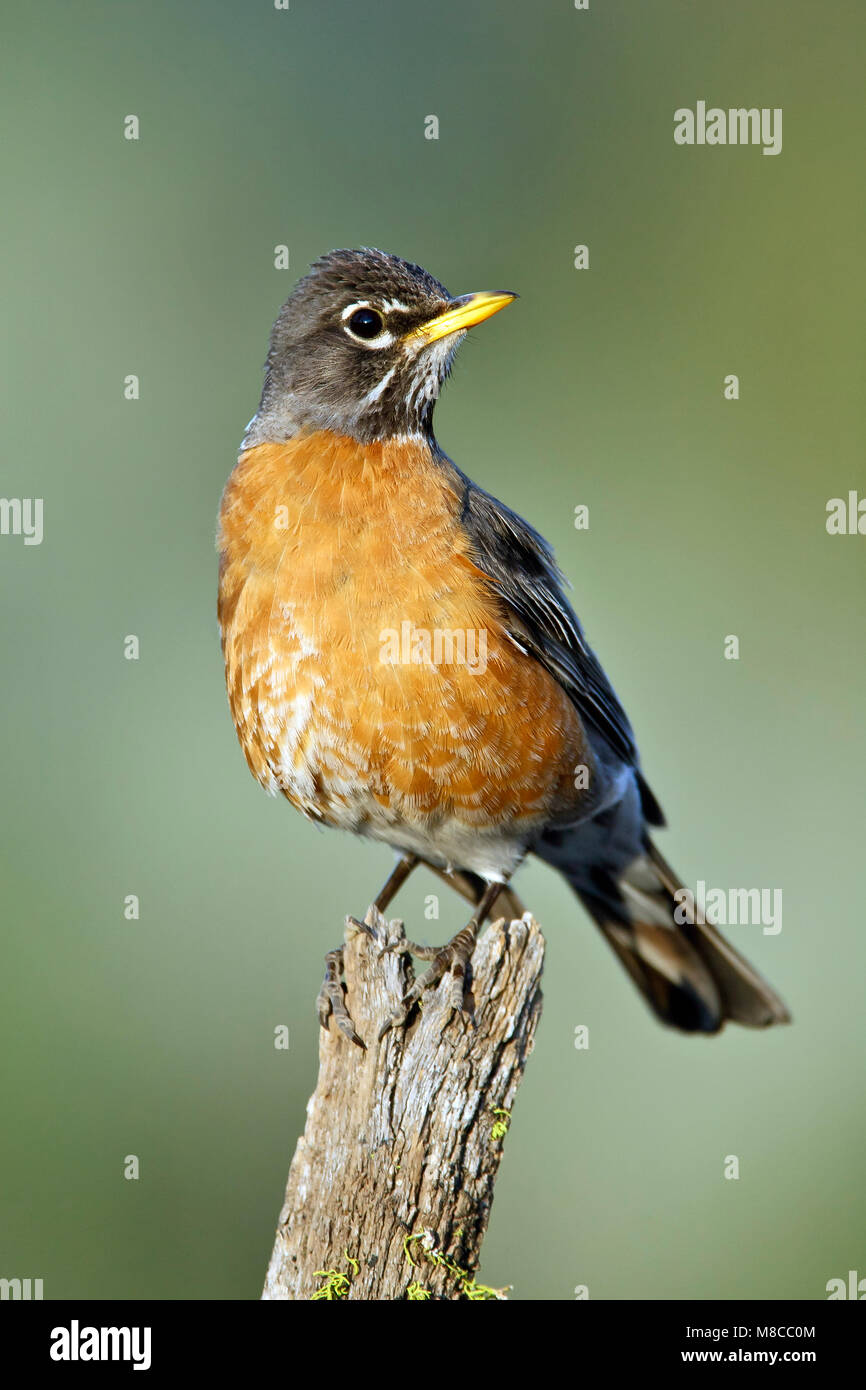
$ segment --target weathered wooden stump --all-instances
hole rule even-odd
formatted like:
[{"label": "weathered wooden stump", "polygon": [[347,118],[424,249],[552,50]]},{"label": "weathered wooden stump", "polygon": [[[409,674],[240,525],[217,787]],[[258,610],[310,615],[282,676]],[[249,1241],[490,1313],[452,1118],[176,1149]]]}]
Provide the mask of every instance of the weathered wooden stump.
[{"label": "weathered wooden stump", "polygon": [[474,1029],[451,1011],[447,978],[425,997],[405,1028],[394,1029],[377,1042],[378,1031],[414,978],[408,955],[382,952],[387,942],[403,939],[403,923],[386,920],[372,908],[366,917],[372,936],[347,927],[345,966],[347,1004],[366,1051],[346,1039],[333,1024],[321,1034],[319,1082],[308,1104],[306,1130],[297,1143],[262,1297],[266,1300],[332,1298],[371,1300],[491,1298],[505,1295],[475,1282],[508,1120],[540,1017],[544,939],[533,919],[494,923],[476,943],[468,983],[477,1021]]}]

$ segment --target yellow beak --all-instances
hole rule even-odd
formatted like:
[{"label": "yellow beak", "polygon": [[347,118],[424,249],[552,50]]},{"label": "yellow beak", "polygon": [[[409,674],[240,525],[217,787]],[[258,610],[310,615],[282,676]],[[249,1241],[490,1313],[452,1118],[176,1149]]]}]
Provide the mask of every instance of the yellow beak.
[{"label": "yellow beak", "polygon": [[407,335],[409,340],[422,339],[430,343],[456,332],[462,332],[488,318],[511,303],[518,296],[509,292],[479,292],[462,296],[452,301],[447,309]]}]

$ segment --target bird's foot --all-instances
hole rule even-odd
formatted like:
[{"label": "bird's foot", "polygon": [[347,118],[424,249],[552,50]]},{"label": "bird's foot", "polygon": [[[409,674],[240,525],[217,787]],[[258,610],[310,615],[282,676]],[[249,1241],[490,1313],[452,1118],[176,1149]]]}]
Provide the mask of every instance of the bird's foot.
[{"label": "bird's foot", "polygon": [[[325,975],[317,1000],[317,1011],[321,1026],[328,1031],[332,1015],[338,1028],[348,1040],[366,1050],[366,1045],[357,1032],[346,1005],[346,987],[343,979],[344,951],[342,946],[325,953]],[[346,917],[347,932],[362,932],[374,937],[372,928],[352,917]]]},{"label": "bird's foot", "polygon": [[400,1005],[383,1024],[378,1035],[380,1040],[392,1027],[399,1027],[404,1024],[412,1007],[426,991],[435,987],[447,973],[450,977],[450,1010],[447,1022],[458,1012],[469,1026],[475,1026],[474,1013],[466,994],[466,976],[479,931],[479,923],[474,919],[442,947],[428,947],[404,939],[389,945],[383,949],[431,961],[430,966],[412,985],[402,998]]}]

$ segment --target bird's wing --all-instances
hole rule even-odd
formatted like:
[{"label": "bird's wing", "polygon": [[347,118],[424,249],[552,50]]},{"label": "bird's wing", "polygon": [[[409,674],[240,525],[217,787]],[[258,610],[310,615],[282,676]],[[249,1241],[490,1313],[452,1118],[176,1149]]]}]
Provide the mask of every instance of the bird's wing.
[{"label": "bird's wing", "polygon": [[625,763],[638,765],[637,749],[629,721],[601,666],[586,641],[578,619],[563,593],[564,578],[557,567],[551,547],[526,521],[457,471],[463,487],[460,520],[472,543],[473,558],[513,617],[512,637],[535,657],[563,687],[585,722],[596,729]]}]

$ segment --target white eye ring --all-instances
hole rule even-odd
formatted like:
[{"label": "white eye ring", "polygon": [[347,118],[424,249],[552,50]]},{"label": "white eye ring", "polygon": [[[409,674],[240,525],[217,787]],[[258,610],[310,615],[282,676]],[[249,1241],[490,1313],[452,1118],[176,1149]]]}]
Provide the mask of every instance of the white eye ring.
[{"label": "white eye ring", "polygon": [[351,317],[360,310],[369,309],[381,316],[381,312],[376,306],[368,301],[360,301],[349,305],[342,311],[341,316],[344,330],[353,342],[359,345],[376,349],[381,349],[391,345],[395,340],[394,335],[384,327],[380,333],[371,338],[363,337],[353,331],[350,325]]}]

